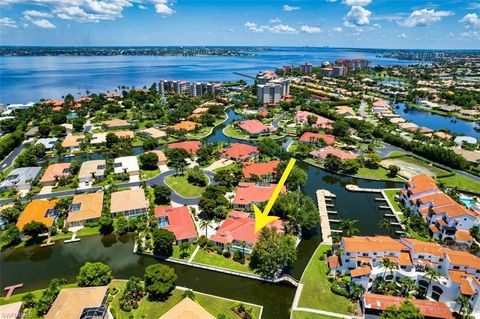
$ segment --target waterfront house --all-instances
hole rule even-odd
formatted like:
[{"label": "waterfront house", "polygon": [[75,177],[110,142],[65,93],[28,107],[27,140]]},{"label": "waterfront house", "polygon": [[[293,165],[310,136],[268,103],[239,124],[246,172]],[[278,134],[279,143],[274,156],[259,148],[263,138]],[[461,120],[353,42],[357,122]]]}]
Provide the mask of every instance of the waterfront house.
[{"label": "waterfront house", "polygon": [[91,138],[90,140],[90,144],[93,145],[98,145],[106,143],[106,137],[108,133],[94,133]]},{"label": "waterfront house", "polygon": [[50,200],[34,199],[27,205],[19,217],[16,225],[18,229],[22,230],[25,225],[33,221],[39,222],[44,224],[48,228],[52,227],[58,215],[58,212],[55,208],[56,203],[57,205],[58,200]]},{"label": "waterfront house", "polygon": [[222,147],[221,152],[222,156],[228,159],[242,161],[250,159],[259,153],[259,151],[258,147],[246,144],[240,143],[235,143],[223,148]]},{"label": "waterfront house", "polygon": [[148,202],[145,196],[144,190],[140,188],[141,189],[135,189],[120,191],[115,192],[111,194],[111,214],[115,217],[121,214],[127,217],[132,217],[147,214]]},{"label": "waterfront house", "polygon": [[156,207],[154,211],[155,216],[158,221],[158,227],[168,230],[174,234],[176,239],[177,244],[184,242],[191,242],[197,238],[197,233],[196,228],[189,210],[188,206],[175,207],[169,206],[164,206],[162,207]]},{"label": "waterfront house", "polygon": [[58,138],[40,138],[36,141],[35,145],[40,144],[44,145],[46,151],[51,151],[56,145],[58,141]]},{"label": "waterfront house", "polygon": [[276,170],[280,164],[280,161],[274,160],[261,163],[247,162],[243,163],[243,174],[244,178],[249,179],[253,179],[257,178],[267,182],[272,182],[275,176]]},{"label": "waterfront house", "polygon": [[450,106],[444,105],[439,107],[440,110],[446,112],[450,112],[461,111],[462,109],[461,107],[457,106]]},{"label": "waterfront house", "polygon": [[[255,219],[250,217],[248,213],[236,211],[232,211],[229,218],[223,221],[219,228],[217,229],[216,233],[212,235],[210,239],[214,242],[214,244],[224,248],[227,243],[231,243],[234,250],[244,251],[246,254],[250,254],[260,235],[260,233],[255,233]],[[284,222],[279,219],[267,225],[267,227],[274,228],[280,232],[284,232]],[[245,247],[242,246],[242,242],[245,242]]]},{"label": "waterfront house", "polygon": [[211,314],[207,311],[198,303],[187,297],[183,299],[164,314],[158,319],[215,319],[216,317]]},{"label": "waterfront house", "polygon": [[480,115],[480,111],[478,110],[467,110],[463,109],[459,111],[459,114],[472,117],[479,117]]},{"label": "waterfront house", "polygon": [[131,176],[139,175],[140,171],[138,162],[136,156],[126,156],[124,157],[119,157],[114,159],[114,173],[117,174],[127,174]]},{"label": "waterfront house", "polygon": [[106,160],[92,160],[90,161],[86,161],[82,163],[78,175],[79,181],[83,183],[89,183],[99,179],[103,179],[105,176]]},{"label": "waterfront house", "polygon": [[189,132],[194,130],[202,126],[200,123],[198,123],[190,121],[182,121],[172,126],[173,129],[178,130],[183,130]]},{"label": "waterfront house", "polygon": [[121,119],[111,119],[113,120],[108,120],[103,122],[102,124],[108,129],[119,129],[126,128],[130,127],[130,123],[128,121]]},{"label": "waterfront house", "polygon": [[310,132],[306,132],[302,134],[303,135],[299,138],[299,142],[310,144],[317,144],[321,139],[326,145],[330,145],[334,144],[335,140],[335,135],[316,133]]},{"label": "waterfront house", "polygon": [[64,128],[65,128],[65,131],[66,135],[71,135],[73,131],[73,125],[69,123],[64,123],[59,125]]},{"label": "waterfront house", "polygon": [[342,161],[350,159],[355,159],[359,156],[356,154],[338,149],[331,146],[327,146],[327,147],[316,150],[311,151],[309,154],[310,154],[312,158],[322,161],[326,159],[328,155],[332,155],[337,157]]},{"label": "waterfront house", "polygon": [[468,144],[474,145],[477,144],[477,139],[473,137],[469,136],[459,136],[455,138],[454,141],[457,145],[461,145],[465,143]]},{"label": "waterfront house", "polygon": [[48,166],[39,183],[43,186],[52,186],[56,184],[59,178],[63,177],[67,177],[71,175],[70,167],[71,163],[55,163]]},{"label": "waterfront house", "polygon": [[[241,208],[249,210],[252,210],[252,205],[268,201],[272,195],[275,188],[277,184],[263,183],[244,182],[240,182],[234,196],[232,203],[235,208]],[[284,185],[280,193],[285,193],[286,189]]]},{"label": "waterfront house", "polygon": [[461,156],[466,160],[471,163],[480,163],[480,151],[471,151],[465,150],[459,147],[454,147],[452,148],[451,148],[455,153]]},{"label": "waterfront house", "polygon": [[331,129],[334,121],[318,115],[314,113],[306,111],[297,111],[295,116],[295,120],[300,123],[309,123],[310,120],[308,119],[313,119],[313,123],[310,124],[314,127],[315,127],[323,129]]},{"label": "waterfront house", "polygon": [[158,159],[157,164],[158,166],[165,165],[166,165],[168,161],[167,158],[164,153],[160,150],[152,150],[145,153],[151,153],[156,154]]},{"label": "waterfront house", "polygon": [[238,125],[239,128],[244,131],[251,136],[256,136],[265,135],[272,134],[270,133],[277,131],[275,130],[277,129],[272,126],[268,126],[262,123],[261,121],[255,119],[253,120],[247,120],[241,121]]},{"label": "waterfront house", "polygon": [[69,227],[83,226],[86,222],[94,222],[98,220],[101,216],[102,211],[103,207],[104,192],[96,192],[94,193],[76,194],[73,199],[69,209],[68,216],[66,220],[66,226]]},{"label": "waterfront house", "polygon": [[382,108],[387,108],[387,109],[389,108],[389,104],[384,100],[382,99],[378,99],[374,101],[372,105],[373,107]]},{"label": "waterfront house", "polygon": [[356,112],[354,111],[352,107],[346,106],[338,106],[336,107],[335,108],[335,112],[340,115],[348,117],[349,116],[356,116]]},{"label": "waterfront house", "polygon": [[153,127],[149,128],[147,128],[139,131],[142,133],[146,136],[150,138],[154,138],[156,139],[165,137],[168,135],[163,131]]},{"label": "waterfront house", "polygon": [[45,317],[45,319],[104,319],[109,318],[107,304],[108,290],[108,286],[100,286],[96,287],[65,288],[60,291]]},{"label": "waterfront house", "polygon": [[410,122],[400,122],[402,123],[398,123],[397,126],[398,128],[404,131],[411,132],[415,132],[419,129],[418,125],[415,124]]},{"label": "waterfront house", "polygon": [[25,133],[25,138],[32,138],[38,135],[39,131],[39,130],[38,126],[35,126],[31,128]]},{"label": "waterfront house", "polygon": [[81,145],[84,141],[85,139],[84,135],[67,135],[63,141],[62,143],[62,147],[70,150],[71,151],[76,151],[80,150]]},{"label": "waterfront house", "polygon": [[4,191],[9,190],[15,188],[19,190],[30,190],[31,186],[31,182],[35,180],[39,176],[41,169],[40,167],[23,167],[12,170],[7,176],[0,184],[0,191]]},{"label": "waterfront house", "polygon": [[113,133],[119,138],[122,139],[133,139],[134,135],[133,131],[117,131]]},{"label": "waterfront house", "polygon": [[166,146],[170,149],[177,148],[185,149],[188,152],[193,155],[195,155],[200,148],[201,148],[202,144],[200,141],[182,141],[184,142],[179,142],[168,144],[168,146]]}]

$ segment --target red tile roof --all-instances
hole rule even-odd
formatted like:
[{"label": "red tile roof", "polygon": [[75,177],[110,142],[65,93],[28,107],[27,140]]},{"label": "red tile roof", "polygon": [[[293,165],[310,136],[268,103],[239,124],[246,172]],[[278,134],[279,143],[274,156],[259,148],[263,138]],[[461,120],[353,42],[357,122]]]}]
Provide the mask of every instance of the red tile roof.
[{"label": "red tile roof", "polygon": [[358,157],[356,154],[337,149],[331,146],[327,146],[327,147],[317,150],[311,151],[309,154],[315,157],[320,157],[318,158],[326,159],[328,155],[333,155],[337,157],[341,160],[354,159]]},{"label": "red tile roof", "polygon": [[323,134],[310,132],[306,132],[300,137],[299,141],[306,143],[315,143],[319,141],[319,140],[323,140],[327,145],[332,145],[335,141],[335,136],[328,134]]},{"label": "red tile roof", "polygon": [[170,149],[175,148],[179,148],[184,149],[190,153],[191,154],[196,154],[199,149],[201,148],[202,144],[200,141],[184,141],[182,142],[178,142],[169,144],[168,147]]},{"label": "red tile roof", "polygon": [[431,190],[438,190],[437,184],[435,182],[432,177],[426,174],[423,174],[412,177],[406,184],[409,189],[408,192],[411,194],[415,194]]},{"label": "red tile roof", "polygon": [[[426,300],[412,299],[407,299],[410,301],[416,306],[425,317],[443,319],[454,319],[454,318],[450,310],[446,304],[439,302]],[[382,310],[386,310],[387,307],[392,306],[399,306],[403,302],[407,300],[406,298],[385,295],[381,295],[369,293],[364,293],[365,306],[367,309]]]},{"label": "red tile roof", "polygon": [[[254,203],[265,202],[269,200],[277,184],[269,184],[265,186],[258,185],[255,183],[240,182],[235,194],[235,196],[233,200],[233,204],[240,205],[248,205]],[[281,193],[284,193],[286,190],[285,185],[282,189]]]},{"label": "red tile roof", "polygon": [[338,267],[339,265],[340,267],[340,259],[338,255],[333,255],[328,257],[328,264],[330,269],[333,269]]},{"label": "red tile roof", "polygon": [[182,240],[197,237],[197,232],[188,208],[187,206],[177,207],[165,206],[163,207],[156,207],[154,213],[157,218],[162,217],[167,217],[169,222],[169,226],[163,228],[173,232],[177,240]]},{"label": "red tile roof", "polygon": [[239,128],[249,133],[250,134],[259,134],[270,131],[270,128],[258,120],[246,120],[239,123]]},{"label": "red tile roof", "polygon": [[304,122],[308,122],[308,117],[313,115],[316,119],[316,122],[312,125],[314,126],[326,129],[331,128],[333,128],[331,124],[335,121],[333,121],[329,119],[307,111],[298,111],[295,116],[296,120],[299,121]]},{"label": "red tile roof", "polygon": [[243,174],[245,178],[250,178],[255,175],[256,176],[260,176],[274,174],[276,169],[280,163],[280,161],[270,161],[263,163],[259,163],[247,162],[243,164]]},{"label": "red tile roof", "polygon": [[360,277],[368,275],[370,275],[371,271],[372,270],[370,266],[366,265],[366,266],[359,267],[354,269],[350,271],[350,274],[352,278]]},{"label": "red tile roof", "polygon": [[258,153],[259,151],[258,147],[252,146],[247,144],[239,143],[235,143],[231,145],[222,149],[221,152],[224,156],[230,159],[240,160],[244,160],[248,158],[252,155]]}]

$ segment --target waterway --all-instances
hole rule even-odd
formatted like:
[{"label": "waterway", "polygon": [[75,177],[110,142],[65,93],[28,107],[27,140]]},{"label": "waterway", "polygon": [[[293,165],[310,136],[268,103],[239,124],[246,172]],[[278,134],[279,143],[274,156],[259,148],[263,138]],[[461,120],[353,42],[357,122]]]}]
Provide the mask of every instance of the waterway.
[{"label": "waterway", "polygon": [[475,131],[476,123],[450,117],[440,115],[408,107],[403,103],[396,103],[395,106],[394,111],[405,119],[420,126],[426,127],[434,130],[447,129],[454,133],[461,135],[472,136],[480,140],[480,131]]},{"label": "waterway", "polygon": [[297,65],[306,62],[318,65],[325,61],[332,62],[340,58],[362,58],[369,59],[373,65],[398,65],[415,64],[419,62],[376,57],[378,51],[362,49],[281,47],[277,47],[270,50],[262,50],[255,56],[228,57],[216,56],[183,57],[175,56],[2,56],[0,60],[0,101],[5,104],[35,102],[43,98],[60,98],[69,93],[75,96],[85,95],[86,91],[95,92],[113,91],[119,86],[134,86],[139,87],[148,86],[162,79],[183,79],[191,81],[235,81],[242,78],[232,72],[253,76],[262,70],[271,70],[284,65]]},{"label": "waterway", "polygon": [[[142,276],[145,267],[154,263],[163,262],[150,257],[132,255],[134,240],[130,235],[117,238],[114,234],[106,236],[93,236],[82,238],[81,242],[66,244],[59,242],[50,247],[42,248],[35,246],[0,252],[0,269],[1,287],[23,282],[25,286],[18,291],[27,291],[45,287],[51,278],[62,277],[73,283],[80,267],[87,261],[101,261],[111,266],[115,278],[127,278],[133,275]],[[288,318],[295,289],[287,284],[271,284],[175,264],[168,263],[178,274],[178,284],[198,291],[258,304],[264,305],[264,318]],[[370,181],[333,174],[304,163],[298,163],[307,171],[308,181],[302,190],[314,199],[316,190],[322,188],[330,190],[338,196],[333,202],[338,215],[332,215],[333,219],[350,218],[359,220],[358,227],[362,235],[386,234],[387,230],[379,229],[378,223],[387,211],[379,209],[380,202],[374,201],[375,194],[350,192],[345,189],[345,185],[354,183],[361,187],[382,188],[398,187],[399,183]],[[287,272],[299,279],[314,250],[321,241],[320,231],[318,227],[306,233],[298,248],[297,260]],[[214,129],[207,142],[235,142],[235,140],[226,138],[222,133],[222,129],[231,121],[241,119],[241,116],[228,109],[228,121]],[[80,161],[88,158],[79,157]]]}]

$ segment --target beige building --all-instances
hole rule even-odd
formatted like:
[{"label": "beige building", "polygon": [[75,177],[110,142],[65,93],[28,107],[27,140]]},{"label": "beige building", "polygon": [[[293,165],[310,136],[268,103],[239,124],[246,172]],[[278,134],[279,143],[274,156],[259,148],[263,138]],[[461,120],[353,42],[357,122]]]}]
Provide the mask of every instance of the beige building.
[{"label": "beige building", "polygon": [[75,195],[70,206],[69,212],[66,221],[66,226],[69,227],[81,226],[88,222],[93,222],[99,219],[101,215],[103,207],[104,192],[97,192],[95,193],[91,193],[79,194]]},{"label": "beige building", "polygon": [[172,308],[170,310],[160,317],[160,319],[215,319],[215,317],[207,311],[200,305],[196,302],[189,298],[185,298]]},{"label": "beige building", "polygon": [[62,143],[62,147],[69,149],[71,150],[69,151],[75,151],[80,150],[81,142],[82,144],[85,139],[84,135],[67,135],[63,141]]},{"label": "beige building", "polygon": [[157,165],[159,166],[162,165],[166,165],[168,161],[167,157],[165,155],[162,151],[158,150],[153,150],[148,152],[149,153],[153,153],[157,155],[158,159]]},{"label": "beige building", "polygon": [[152,128],[147,128],[140,131],[142,133],[151,138],[161,138],[166,137],[166,133],[163,131],[156,128],[150,127]]},{"label": "beige building", "polygon": [[113,120],[104,121],[102,124],[106,127],[110,129],[113,129],[126,128],[130,126],[130,123],[125,120],[121,119],[111,119]]},{"label": "beige building", "polygon": [[95,180],[96,179],[102,179],[106,176],[104,176],[105,172],[106,162],[105,160],[93,160],[89,161],[83,162],[80,168],[78,176],[80,182],[91,182]]},{"label": "beige building", "polygon": [[145,196],[144,190],[140,188],[141,189],[134,189],[122,191],[115,192],[111,194],[111,214],[115,216],[115,217],[121,214],[127,217],[137,216],[146,214],[148,206],[148,202]]},{"label": "beige building", "polygon": [[[97,318],[97,317],[86,316],[87,307],[91,314],[95,312],[100,315],[103,311],[104,315],[107,310],[105,306],[108,288],[107,286],[102,286],[98,287],[66,288],[61,290],[44,319],[66,319],[93,318]],[[105,316],[99,316],[101,319]]]}]

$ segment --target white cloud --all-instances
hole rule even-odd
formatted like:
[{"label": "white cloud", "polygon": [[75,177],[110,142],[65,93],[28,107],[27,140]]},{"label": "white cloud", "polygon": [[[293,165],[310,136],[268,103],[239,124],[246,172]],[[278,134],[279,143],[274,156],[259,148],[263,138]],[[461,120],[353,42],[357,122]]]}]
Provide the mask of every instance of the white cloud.
[{"label": "white cloud", "polygon": [[38,19],[36,20],[32,20],[31,23],[41,28],[50,29],[56,28],[56,26],[49,21],[45,19]]},{"label": "white cloud", "polygon": [[247,22],[243,25],[246,27],[251,31],[256,32],[262,32],[265,30],[261,27],[257,26],[258,25],[252,22]]},{"label": "white cloud", "polygon": [[146,6],[142,5],[138,5],[138,8],[142,10],[146,10],[148,8]]},{"label": "white cloud", "polygon": [[47,12],[43,12],[35,10],[27,10],[22,12],[24,16],[37,17],[45,18],[52,17],[52,14]]},{"label": "white cloud", "polygon": [[433,9],[426,9],[417,10],[413,11],[408,18],[407,18],[402,22],[400,24],[406,27],[428,26],[435,23],[439,22],[444,17],[450,16],[454,14],[452,11],[436,11]]},{"label": "white cloud", "polygon": [[326,0],[326,2],[334,3],[338,1],[336,0]]},{"label": "white cloud", "polygon": [[467,9],[480,9],[480,2],[472,2],[468,5]]},{"label": "white cloud", "polygon": [[335,27],[331,30],[334,32],[338,33],[343,31],[344,30],[340,27]]},{"label": "white cloud", "polygon": [[13,19],[6,17],[2,18],[0,18],[0,28],[17,28],[17,25]]},{"label": "white cloud", "polygon": [[404,33],[400,33],[402,34],[398,34],[397,37],[397,38],[402,39],[406,39],[407,37],[408,36]]},{"label": "white cloud", "polygon": [[322,30],[318,27],[310,26],[306,25],[302,25],[300,29],[303,32],[311,34],[316,33],[320,33],[321,31]]},{"label": "white cloud", "polygon": [[470,31],[468,32],[464,32],[460,33],[460,38],[463,39],[480,39],[480,32],[476,31]]},{"label": "white cloud", "polygon": [[365,6],[371,3],[373,1],[371,0],[344,0],[343,3],[349,6]]},{"label": "white cloud", "polygon": [[274,26],[266,25],[257,25],[256,23],[250,22],[245,22],[244,26],[251,31],[259,33],[259,32],[263,32],[265,31],[273,33],[288,33],[292,34],[297,33],[299,32],[294,28],[288,25],[281,24],[273,25]]},{"label": "white cloud", "polygon": [[480,27],[480,20],[479,16],[475,13],[468,13],[470,14],[466,14],[461,20],[458,21],[461,23],[467,28],[474,27]]},{"label": "white cloud", "polygon": [[349,27],[356,27],[361,26],[368,25],[370,21],[369,19],[372,13],[372,12],[360,6],[352,6],[350,10],[344,18],[344,26]]},{"label": "white cloud", "polygon": [[155,8],[156,12],[162,15],[171,15],[176,12],[169,6],[168,0],[154,0],[152,1],[155,5]]},{"label": "white cloud", "polygon": [[277,17],[277,18],[270,19],[269,22],[272,23],[281,23],[282,21],[281,19]]},{"label": "white cloud", "polygon": [[291,12],[292,11],[300,10],[302,8],[297,6],[292,6],[288,5],[284,4],[286,5],[283,5],[283,11]]}]

